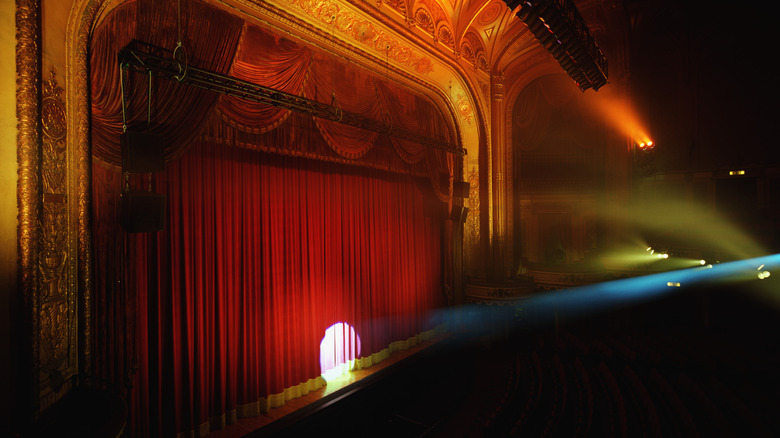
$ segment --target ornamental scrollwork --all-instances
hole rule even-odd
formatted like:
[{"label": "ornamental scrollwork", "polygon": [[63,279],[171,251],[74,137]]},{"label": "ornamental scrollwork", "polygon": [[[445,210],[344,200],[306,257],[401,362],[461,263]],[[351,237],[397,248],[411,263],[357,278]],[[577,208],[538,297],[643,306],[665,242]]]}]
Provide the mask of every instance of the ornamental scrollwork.
[{"label": "ornamental scrollwork", "polygon": [[73,320],[76,299],[74,291],[70,290],[68,278],[70,258],[68,245],[69,227],[68,213],[67,156],[66,138],[67,128],[65,104],[62,96],[63,90],[58,84],[55,72],[52,68],[48,78],[42,81],[42,94],[40,116],[42,138],[41,171],[41,188],[42,192],[38,241],[38,309],[34,309],[39,314],[39,362],[40,370],[46,378],[44,383],[56,392],[60,390],[67,379],[77,372],[74,362],[76,351],[74,331],[76,326]]},{"label": "ornamental scrollwork", "polygon": [[[479,255],[480,243],[480,221],[479,176],[476,167],[473,167],[470,172],[467,178],[469,185],[469,192],[468,203],[469,211],[465,223],[465,227],[464,231],[469,265],[473,268],[480,269],[480,259]],[[477,273],[472,271],[472,275]]]}]

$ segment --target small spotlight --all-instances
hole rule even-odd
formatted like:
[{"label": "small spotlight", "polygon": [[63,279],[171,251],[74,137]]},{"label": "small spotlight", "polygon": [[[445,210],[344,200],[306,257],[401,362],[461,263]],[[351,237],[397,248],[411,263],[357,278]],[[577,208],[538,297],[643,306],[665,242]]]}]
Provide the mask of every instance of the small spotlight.
[{"label": "small spotlight", "polygon": [[704,265],[706,264],[706,261],[704,260],[699,260],[699,264],[703,266]]},{"label": "small spotlight", "polygon": [[764,279],[769,278],[770,274],[770,272],[768,271],[763,271],[758,274],[758,278],[763,280]]},{"label": "small spotlight", "polygon": [[730,176],[740,175],[744,175],[746,174],[745,170],[733,170],[728,172]]},{"label": "small spotlight", "polygon": [[653,146],[653,142],[651,141],[647,141],[646,145],[647,147],[651,147]]},{"label": "small spotlight", "polygon": [[661,253],[657,255],[658,257],[659,258],[664,259],[668,259],[669,257],[669,255],[665,253]]},{"label": "small spotlight", "polygon": [[759,270],[759,271],[764,268],[765,265],[763,264],[761,265],[756,269]]},{"label": "small spotlight", "polygon": [[667,282],[667,286],[670,287],[680,287],[680,283],[678,282]]}]

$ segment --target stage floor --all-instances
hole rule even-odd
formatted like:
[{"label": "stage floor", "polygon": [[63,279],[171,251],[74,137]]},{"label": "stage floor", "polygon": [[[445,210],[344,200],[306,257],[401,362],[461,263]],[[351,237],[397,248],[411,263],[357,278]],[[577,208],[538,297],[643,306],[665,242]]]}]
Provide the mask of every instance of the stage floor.
[{"label": "stage floor", "polygon": [[407,350],[393,352],[389,358],[368,368],[351,372],[347,375],[331,381],[324,387],[298,398],[290,400],[283,406],[271,410],[256,417],[241,419],[221,430],[212,430],[208,437],[213,438],[232,438],[243,437],[249,434],[253,436],[263,436],[272,435],[271,431],[263,430],[279,425],[274,422],[294,422],[299,418],[305,416],[307,412],[338,398],[343,394],[356,390],[372,376],[388,368],[396,366],[409,357],[419,353],[445,339],[450,335],[445,334],[421,343]]}]

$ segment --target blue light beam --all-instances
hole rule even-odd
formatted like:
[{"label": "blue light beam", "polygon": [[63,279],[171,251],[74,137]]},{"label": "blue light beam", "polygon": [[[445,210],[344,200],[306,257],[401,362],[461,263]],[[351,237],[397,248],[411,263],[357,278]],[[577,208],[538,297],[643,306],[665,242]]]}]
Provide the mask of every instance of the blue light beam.
[{"label": "blue light beam", "polygon": [[[576,318],[634,305],[663,297],[695,285],[717,284],[760,279],[759,274],[772,271],[780,266],[780,254],[756,258],[653,274],[549,292],[518,300],[517,304],[524,306],[530,313],[532,323],[545,323],[556,315],[565,318]],[[464,328],[480,330],[489,325],[490,312],[479,306],[466,306],[437,317],[447,319],[456,318],[452,321]]]}]

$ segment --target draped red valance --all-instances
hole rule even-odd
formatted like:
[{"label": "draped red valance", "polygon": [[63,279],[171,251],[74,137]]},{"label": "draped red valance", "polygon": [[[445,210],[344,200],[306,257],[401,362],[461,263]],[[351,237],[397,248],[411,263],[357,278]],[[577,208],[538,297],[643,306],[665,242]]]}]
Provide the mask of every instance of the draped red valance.
[{"label": "draped red valance", "polygon": [[[322,119],[313,119],[314,127],[304,122],[290,122],[291,111],[234,97],[213,93],[177,83],[153,79],[150,107],[147,78],[137,73],[125,74],[125,114],[127,125],[134,129],[146,129],[147,110],[151,107],[151,130],[163,135],[167,160],[179,156],[197,137],[211,142],[333,161],[344,159],[358,165],[440,179],[442,174],[452,174],[453,170],[445,152],[391,136],[393,127],[401,128],[454,144],[458,142],[451,122],[428,98],[359,68],[333,55],[318,52],[197,1],[183,2],[180,20],[175,4],[148,0],[126,3],[110,13],[95,32],[91,62],[92,73],[93,155],[111,165],[120,165],[118,136],[122,131],[123,119],[116,52],[134,38],[168,49],[174,49],[180,34],[190,64],[243,80],[321,102],[386,123],[389,133],[382,134]],[[262,134],[276,130],[286,131],[273,137],[290,139],[288,147],[282,148]],[[446,199],[449,195],[448,188],[434,181],[439,197]],[[325,149],[312,145],[322,141],[329,147]]]},{"label": "draped red valance", "polygon": [[[311,50],[287,40],[266,32],[255,26],[245,26],[239,50],[230,72],[230,76],[252,83],[262,85],[295,95],[303,95],[303,86],[307,79],[312,55]],[[290,111],[265,104],[257,103],[231,96],[222,95],[216,109],[221,116],[221,121],[244,132],[263,133],[278,127],[290,115]]]},{"label": "draped red valance", "polygon": [[147,0],[124,3],[109,15],[94,32],[91,53],[92,140],[93,155],[105,162],[116,165],[121,163],[118,138],[122,131],[124,120],[130,129],[147,129],[147,119],[151,118],[151,130],[161,135],[164,141],[166,158],[170,159],[181,154],[200,133],[192,127],[201,126],[213,110],[219,96],[214,93],[172,82],[152,78],[151,101],[148,78],[137,74],[125,74],[125,108],[123,117],[119,66],[117,60],[117,52],[133,39],[140,39],[156,46],[173,49],[177,44],[178,22],[182,23],[182,39],[189,62],[212,71],[227,73],[233,61],[241,34],[243,21],[199,2],[182,2],[182,19],[177,18],[176,3]]}]

